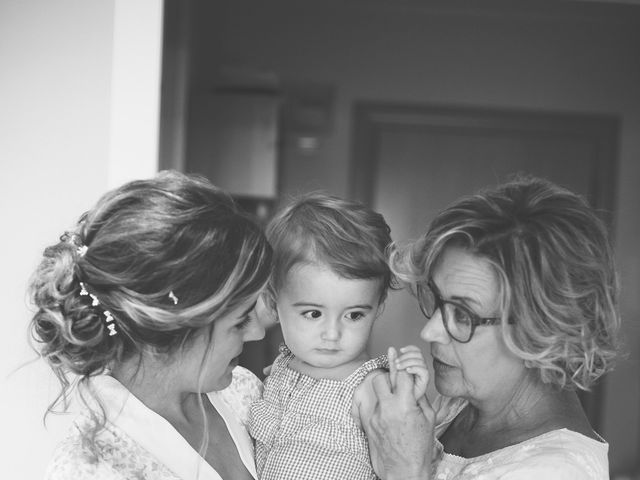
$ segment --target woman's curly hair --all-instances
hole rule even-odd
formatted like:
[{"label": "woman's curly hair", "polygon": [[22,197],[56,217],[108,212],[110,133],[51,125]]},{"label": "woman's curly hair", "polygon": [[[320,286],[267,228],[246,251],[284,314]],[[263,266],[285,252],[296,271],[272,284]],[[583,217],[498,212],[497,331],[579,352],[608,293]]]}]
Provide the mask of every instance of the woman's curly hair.
[{"label": "woman's curly hair", "polygon": [[[62,236],[59,242],[45,249],[43,258],[32,278],[30,292],[36,311],[30,323],[31,336],[40,355],[48,362],[62,385],[60,395],[50,407],[49,412],[64,401],[76,382],[87,384],[87,378],[106,372],[116,362],[138,357],[144,351],[168,354],[185,346],[194,335],[262,290],[270,276],[272,252],[260,227],[240,211],[230,196],[203,178],[174,172],[162,172],[153,179],[130,182],[103,195],[93,209],[82,215],[76,227]],[[104,310],[111,312],[117,335],[110,335],[105,322]],[[99,301],[99,305],[92,305],[91,297],[81,294],[81,282]]]},{"label": "woman's curly hair", "polygon": [[464,247],[471,253],[487,259],[496,272],[500,287],[503,336],[509,349],[524,361],[528,368],[537,369],[541,381],[564,388],[588,390],[597,379],[612,368],[618,347],[619,314],[618,309],[618,284],[613,255],[605,224],[583,198],[546,180],[532,177],[519,177],[512,181],[461,199],[440,212],[420,239],[403,251],[397,250],[392,255],[392,269],[399,278],[414,285],[428,280],[438,259],[446,248],[453,245]]}]

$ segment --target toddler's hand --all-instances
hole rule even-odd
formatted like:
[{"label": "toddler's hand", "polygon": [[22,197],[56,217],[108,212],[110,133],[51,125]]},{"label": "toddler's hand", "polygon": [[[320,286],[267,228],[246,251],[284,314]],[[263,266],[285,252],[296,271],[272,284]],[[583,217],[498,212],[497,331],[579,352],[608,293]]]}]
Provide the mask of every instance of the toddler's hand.
[{"label": "toddler's hand", "polygon": [[400,348],[397,358],[389,358],[389,362],[395,361],[395,366],[397,370],[403,370],[413,375],[414,385],[413,390],[414,398],[418,400],[425,395],[429,379],[429,375],[426,363],[421,351],[418,347],[410,345]]}]

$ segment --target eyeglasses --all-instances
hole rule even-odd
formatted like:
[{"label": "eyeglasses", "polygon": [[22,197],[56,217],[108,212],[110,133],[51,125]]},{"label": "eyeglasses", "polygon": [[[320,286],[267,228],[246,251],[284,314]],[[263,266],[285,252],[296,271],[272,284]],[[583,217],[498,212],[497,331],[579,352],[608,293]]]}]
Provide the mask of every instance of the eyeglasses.
[{"label": "eyeglasses", "polygon": [[418,284],[417,289],[417,294],[419,306],[421,311],[426,318],[431,319],[436,310],[440,310],[441,317],[446,330],[449,336],[454,340],[461,343],[467,343],[472,339],[476,326],[495,325],[501,323],[501,317],[496,317],[482,318],[467,308],[462,305],[452,302],[443,299],[432,281],[429,281],[425,284]]}]

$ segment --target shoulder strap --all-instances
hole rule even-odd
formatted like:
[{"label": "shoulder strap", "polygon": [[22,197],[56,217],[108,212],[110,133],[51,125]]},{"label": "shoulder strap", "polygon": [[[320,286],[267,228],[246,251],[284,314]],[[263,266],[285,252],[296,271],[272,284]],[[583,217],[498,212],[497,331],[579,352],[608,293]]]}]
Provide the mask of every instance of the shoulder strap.
[{"label": "shoulder strap", "polygon": [[364,363],[357,369],[353,372],[347,380],[349,384],[350,383],[354,385],[359,385],[370,372],[374,370],[381,369],[388,370],[389,367],[387,355],[382,355],[375,358],[371,359]]}]

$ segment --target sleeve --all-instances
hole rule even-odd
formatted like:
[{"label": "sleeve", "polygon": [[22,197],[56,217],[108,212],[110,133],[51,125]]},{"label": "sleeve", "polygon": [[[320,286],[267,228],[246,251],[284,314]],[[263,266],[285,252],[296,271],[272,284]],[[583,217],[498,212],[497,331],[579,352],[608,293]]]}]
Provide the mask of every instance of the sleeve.
[{"label": "sleeve", "polygon": [[239,366],[233,370],[233,380],[229,387],[218,393],[224,401],[237,415],[241,423],[246,426],[248,421],[250,405],[256,400],[260,399],[262,395],[263,385],[256,375],[247,369]]}]

